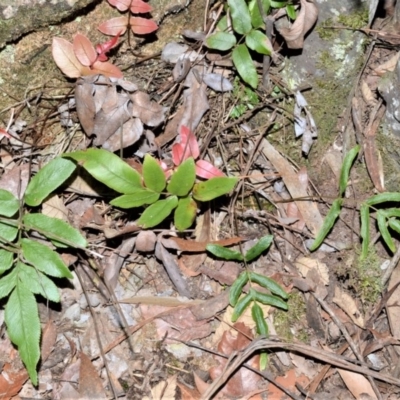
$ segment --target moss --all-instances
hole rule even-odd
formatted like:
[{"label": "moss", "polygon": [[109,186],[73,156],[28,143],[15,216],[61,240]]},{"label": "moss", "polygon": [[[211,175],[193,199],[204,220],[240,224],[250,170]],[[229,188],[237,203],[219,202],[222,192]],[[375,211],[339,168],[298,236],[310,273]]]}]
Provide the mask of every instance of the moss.
[{"label": "moss", "polygon": [[367,7],[349,14],[341,14],[338,18],[338,22],[346,27],[353,29],[360,29],[368,24],[369,13]]},{"label": "moss", "polygon": [[293,291],[288,300],[288,311],[276,310],[274,314],[274,326],[279,336],[290,341],[295,338],[303,342],[308,342],[308,334],[302,322],[306,321],[306,304],[303,295],[297,291]]},{"label": "moss", "polygon": [[369,246],[367,257],[362,259],[359,253],[356,260],[348,271],[349,279],[349,285],[360,299],[365,310],[370,306],[376,303],[383,289],[381,281],[381,271],[380,267],[381,261],[376,252],[375,247]]}]

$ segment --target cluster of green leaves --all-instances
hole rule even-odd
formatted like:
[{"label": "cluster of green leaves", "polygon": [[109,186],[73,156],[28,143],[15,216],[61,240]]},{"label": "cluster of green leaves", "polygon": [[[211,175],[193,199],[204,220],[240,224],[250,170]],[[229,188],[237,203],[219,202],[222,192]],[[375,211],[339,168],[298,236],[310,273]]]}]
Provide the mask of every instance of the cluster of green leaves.
[{"label": "cluster of green leaves", "polygon": [[255,105],[259,104],[260,100],[259,97],[255,91],[249,87],[245,86],[241,82],[239,77],[235,77],[233,84],[233,92],[232,92],[234,99],[237,99],[237,103],[232,109],[230,113],[230,117],[234,118],[238,118],[242,116],[247,110],[253,109]]},{"label": "cluster of green leaves", "polygon": [[[230,289],[229,298],[230,304],[234,309],[232,316],[232,322],[236,322],[246,309],[252,304],[251,313],[256,326],[257,333],[260,335],[268,336],[268,326],[265,320],[263,311],[259,304],[270,305],[285,310],[289,310],[286,301],[289,297],[285,290],[274,280],[263,275],[250,271],[243,271],[235,281]],[[238,251],[232,250],[217,244],[211,244],[207,245],[207,250],[217,257],[226,260],[233,260],[247,263],[252,261],[258,257],[271,246],[273,235],[267,235],[258,240],[256,244],[247,251],[245,255]],[[243,294],[243,289],[247,283],[254,283],[269,291],[270,294],[257,290],[251,287],[247,294]],[[267,357],[266,353],[262,353],[260,363],[263,370],[267,362]]]},{"label": "cluster of green leaves", "polygon": [[168,179],[159,162],[150,155],[145,156],[141,174],[126,163],[120,158],[114,154],[102,149],[91,148],[87,150],[66,154],[65,157],[72,158],[81,164],[89,174],[104,184],[122,195],[111,201],[111,205],[126,209],[147,206],[138,221],[138,225],[144,228],[150,228],[162,223],[174,210],[174,223],[179,232],[191,227],[197,212],[197,202],[206,202],[228,193],[233,189],[237,182],[237,178],[229,177],[217,177],[196,183],[196,174],[194,158],[190,157],[180,165],[176,169]]},{"label": "cluster of green leaves", "polygon": [[[249,49],[261,55],[270,55],[272,52],[272,46],[269,39],[261,30],[265,28],[265,24],[261,13],[258,6],[258,0],[250,0],[247,4],[245,0],[227,0],[226,14],[222,17],[217,26],[217,31],[211,35],[206,39],[206,43],[209,48],[222,51],[228,51],[232,49],[232,60],[241,78],[253,88],[257,88],[259,79],[251,54]],[[296,19],[296,13],[294,7],[286,1],[261,0],[265,15],[268,15],[272,9],[286,7],[288,16],[292,19]],[[233,32],[228,25],[228,12],[231,17]]]},{"label": "cluster of green leaves", "polygon": [[[396,248],[391,234],[389,228],[396,233],[400,233],[400,208],[382,208],[378,209],[377,206],[381,207],[384,203],[389,204],[400,203],[400,192],[384,192],[371,197],[360,204],[360,213],[361,225],[360,234],[362,242],[361,253],[361,261],[367,257],[370,243],[370,217],[371,209],[376,212],[376,217],[378,228],[384,241],[391,252],[395,252]],[[325,218],[322,226],[309,251],[315,251],[322,243],[334,225],[337,219],[340,214],[343,202],[343,198],[348,182],[350,170],[357,155],[360,149],[359,145],[349,151],[345,157],[342,165],[339,183],[339,197],[335,199],[328,213]]]},{"label": "cluster of green leaves", "polygon": [[[67,179],[76,168],[75,164],[70,160],[58,158],[48,164],[33,177],[26,189],[23,205],[13,194],[6,190],[0,188],[0,298],[8,298],[5,308],[5,319],[8,334],[11,340],[18,348],[20,356],[25,365],[33,383],[37,384],[37,374],[36,367],[40,357],[40,323],[37,304],[35,295],[39,295],[52,302],[60,302],[60,297],[58,289],[51,277],[60,278],[72,278],[71,273],[58,253],[50,247],[50,241],[54,248],[85,248],[87,243],[84,237],[75,229],[67,223],[59,219],[46,216],[40,213],[27,212],[25,205],[33,208],[39,206],[43,200]],[[36,236],[30,235],[31,231],[36,232]],[[38,241],[38,233],[43,240]],[[44,244],[46,239],[48,243]]]}]

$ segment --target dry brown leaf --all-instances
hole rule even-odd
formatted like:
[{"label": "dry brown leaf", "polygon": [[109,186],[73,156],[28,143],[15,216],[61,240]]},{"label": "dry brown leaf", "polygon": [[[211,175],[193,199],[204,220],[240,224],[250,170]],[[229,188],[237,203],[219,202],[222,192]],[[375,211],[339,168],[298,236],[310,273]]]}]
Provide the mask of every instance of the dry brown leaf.
[{"label": "dry brown leaf", "polygon": [[17,395],[28,378],[28,372],[24,369],[17,371],[13,370],[12,366],[10,364],[6,363],[3,368],[3,372],[0,376],[0,399],[9,399],[14,396]]},{"label": "dry brown leaf", "polygon": [[164,121],[166,109],[157,103],[153,101],[151,101],[149,95],[143,92],[137,92],[129,96],[133,103],[132,116],[139,118],[146,125],[151,127],[155,127],[159,125]]},{"label": "dry brown leaf", "polygon": [[68,222],[68,210],[65,206],[62,200],[59,196],[55,195],[53,195],[44,202],[42,204],[42,214],[46,215],[46,216],[60,219]]},{"label": "dry brown leaf", "polygon": [[173,375],[166,380],[168,381],[162,381],[160,382],[155,386],[151,389],[152,397],[153,399],[166,400],[174,399],[176,394],[177,380],[177,375]]},{"label": "dry brown leaf", "polygon": [[[196,400],[200,399],[201,395],[201,394],[198,390],[190,388],[187,386],[181,383],[179,383],[177,384],[180,390],[181,394],[181,400]],[[195,378],[195,383],[196,381],[196,376],[197,376],[194,372]]]},{"label": "dry brown leaf", "polygon": [[[304,387],[308,384],[309,380],[305,375],[301,375],[297,378],[295,369],[290,369],[292,370],[287,371],[284,376],[277,376],[276,381],[289,390],[295,393],[296,389],[296,383],[297,383]],[[268,399],[280,399],[285,397],[285,395],[280,389],[273,385],[268,385]]]},{"label": "dry brown leaf", "polygon": [[315,271],[320,279],[321,283],[325,285],[329,285],[329,272],[328,268],[325,263],[320,262],[319,260],[306,257],[300,257],[296,260],[295,264],[302,276],[306,278],[310,271]]},{"label": "dry brown leaf", "polygon": [[152,252],[154,251],[157,238],[156,234],[154,232],[149,230],[147,231],[141,230],[138,234],[136,238],[136,242],[135,245],[137,251],[144,252]]},{"label": "dry brown leaf", "polygon": [[79,389],[79,393],[81,397],[81,400],[102,399],[106,400],[107,397],[103,388],[102,380],[99,375],[96,369],[93,365],[89,357],[82,352],[80,352],[80,366]]},{"label": "dry brown leaf", "polygon": [[375,106],[377,102],[377,100],[374,95],[372,91],[365,80],[362,80],[360,87],[362,96],[365,102],[370,106]]},{"label": "dry brown leaf", "polygon": [[382,64],[381,64],[373,70],[374,73],[380,76],[384,75],[387,72],[393,72],[399,60],[400,56],[400,52],[398,52],[393,56],[389,59],[389,60]]},{"label": "dry brown leaf", "polygon": [[299,49],[303,48],[304,38],[306,34],[314,25],[317,20],[318,16],[318,9],[315,4],[311,1],[304,0],[300,0],[301,4],[301,8],[299,13],[293,25],[289,28],[285,28],[283,27],[279,29],[279,33],[283,36],[289,49]]},{"label": "dry brown leaf", "polygon": [[50,355],[53,350],[57,337],[57,328],[55,324],[54,324],[52,320],[49,320],[44,328],[42,333],[41,350],[41,359],[42,363],[44,363]]},{"label": "dry brown leaf", "polygon": [[377,399],[376,395],[369,381],[362,375],[358,373],[337,368],[337,370],[343,380],[345,384],[349,390],[357,400],[362,400],[362,394],[367,394],[372,399]]},{"label": "dry brown leaf", "polygon": [[181,251],[188,252],[202,252],[206,251],[206,246],[209,244],[218,244],[222,246],[230,246],[242,242],[243,238],[238,237],[234,237],[226,239],[222,239],[217,241],[196,241],[183,239],[181,238],[173,237],[165,238],[165,236],[162,240],[163,245],[168,248]]},{"label": "dry brown leaf", "polygon": [[[388,316],[390,328],[392,334],[396,339],[400,340],[400,323],[399,325],[400,317],[400,284],[394,291],[387,303],[386,309]],[[388,286],[388,292],[393,288],[399,283],[400,279],[400,269],[399,264],[394,270],[391,275]]]},{"label": "dry brown leaf", "polygon": [[331,300],[340,307],[352,320],[358,327],[365,328],[365,322],[363,317],[358,308],[354,299],[348,294],[344,292],[338,287],[336,285],[334,296]]},{"label": "dry brown leaf", "polygon": [[30,169],[28,163],[22,164],[14,168],[3,173],[0,179],[0,188],[10,191],[17,198],[21,199],[26,189],[30,176]]},{"label": "dry brown leaf", "polygon": [[381,193],[385,191],[384,183],[384,179],[383,164],[381,155],[379,150],[376,145],[375,137],[367,137],[364,141],[364,155],[367,168],[368,172],[375,187]]},{"label": "dry brown leaf", "polygon": [[[261,147],[264,154],[281,176],[290,194],[294,199],[307,197],[308,195],[307,191],[299,182],[297,174],[293,169],[290,163],[283,157],[279,153],[266,139],[263,139]],[[323,220],[316,203],[311,201],[296,201],[296,204],[302,215],[309,230],[316,236],[322,226]]]}]

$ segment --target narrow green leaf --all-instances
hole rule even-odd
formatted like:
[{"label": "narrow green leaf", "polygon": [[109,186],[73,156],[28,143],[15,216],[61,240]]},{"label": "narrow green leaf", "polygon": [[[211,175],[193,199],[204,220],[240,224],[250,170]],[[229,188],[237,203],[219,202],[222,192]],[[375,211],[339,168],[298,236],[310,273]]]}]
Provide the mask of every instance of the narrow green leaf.
[{"label": "narrow green leaf", "polygon": [[231,319],[232,322],[236,322],[238,319],[250,304],[253,300],[252,294],[249,292],[248,294],[239,299],[239,300],[234,308]]},{"label": "narrow green leaf", "polygon": [[157,202],[149,206],[143,213],[137,222],[138,226],[142,226],[144,228],[150,228],[155,226],[159,224],[166,219],[177,206],[178,204],[178,198],[175,196],[171,196],[166,199],[157,201]]},{"label": "narrow green leaf", "polygon": [[130,194],[133,189],[142,187],[140,174],[126,163],[119,157],[112,153],[102,149],[91,148],[84,151],[80,151],[64,154],[63,157],[67,158],[71,158],[80,163],[87,172],[99,181],[117,192],[125,194]]},{"label": "narrow green leaf", "polygon": [[255,259],[260,256],[263,252],[269,248],[273,240],[273,235],[268,235],[259,239],[256,244],[247,251],[244,258],[245,258],[246,262],[249,262]]},{"label": "narrow green leaf", "polygon": [[157,160],[150,155],[146,154],[144,159],[143,168],[143,177],[146,187],[155,192],[160,193],[163,191],[166,185],[166,178],[163,170]]},{"label": "narrow green leaf", "polygon": [[19,209],[19,202],[17,198],[10,192],[6,190],[2,189],[0,189],[0,215],[8,217],[10,217],[14,216]]},{"label": "narrow green leaf", "polygon": [[10,296],[5,309],[5,321],[7,325],[7,331],[11,340],[18,348],[20,356],[27,369],[30,379],[35,386],[38,382],[36,367],[40,357],[40,349],[39,345],[40,337],[40,324],[36,299],[28,287],[21,282],[18,282],[17,286]]},{"label": "narrow green leaf", "polygon": [[23,263],[18,263],[19,272],[19,277],[22,283],[26,285],[33,294],[39,294],[45,298],[51,301],[56,302],[60,302],[60,296],[59,291],[57,287],[52,280],[51,280],[45,275],[39,271],[35,270],[34,268]]},{"label": "narrow green leaf", "polygon": [[256,300],[261,303],[266,305],[270,305],[279,308],[286,310],[288,310],[288,306],[286,302],[285,302],[280,298],[276,296],[263,293],[260,292],[253,289],[250,290],[254,292],[253,296]]},{"label": "narrow green leaf", "polygon": [[110,203],[111,205],[125,209],[139,207],[148,204],[152,204],[156,202],[161,195],[145,188],[136,188],[134,192],[130,194],[122,195],[114,199]]},{"label": "narrow green leaf", "polygon": [[284,299],[288,299],[289,296],[285,290],[275,281],[274,280],[263,275],[252,272],[250,272],[250,275],[249,279],[253,282],[258,284],[263,287],[267,289],[272,293],[281,297]]},{"label": "narrow green leaf", "polygon": [[262,351],[260,355],[260,370],[262,371],[266,369],[267,368],[269,359],[268,354],[266,351]]},{"label": "narrow green leaf", "polygon": [[360,149],[360,145],[357,145],[348,152],[345,157],[342,165],[341,170],[339,181],[339,195],[341,198],[344,194],[348,184],[348,181],[351,167]]},{"label": "narrow green leaf", "polygon": [[342,199],[335,199],[330,209],[323,222],[323,224],[309,250],[314,251],[321,245],[332,228],[341,211]]},{"label": "narrow green leaf", "polygon": [[372,206],[385,202],[400,202],[400,192],[384,192],[386,193],[381,193],[377,195],[371,197],[364,202],[366,204],[370,206]]},{"label": "narrow green leaf", "polygon": [[400,218],[400,209],[398,208],[390,208],[386,209],[378,210],[388,219],[392,217],[395,217]]},{"label": "narrow green leaf", "polygon": [[398,233],[400,233],[400,221],[398,219],[390,218],[389,221],[389,226]]},{"label": "narrow green leaf", "polygon": [[360,235],[362,239],[362,244],[361,259],[365,259],[367,257],[368,253],[368,249],[370,241],[370,232],[369,209],[369,205],[365,202],[361,205],[360,209],[361,227],[360,231]]},{"label": "narrow green leaf", "polygon": [[248,273],[245,271],[243,271],[234,282],[231,287],[230,289],[229,296],[229,303],[233,308],[236,304],[242,292],[243,288],[246,284],[248,281]]},{"label": "narrow green leaf", "polygon": [[25,214],[23,220],[26,230],[35,230],[53,241],[57,245],[66,245],[72,247],[87,247],[87,240],[81,235],[79,231],[60,219],[49,217],[39,213]]},{"label": "narrow green leaf", "polygon": [[252,317],[256,324],[256,330],[259,335],[263,335],[267,337],[269,332],[268,331],[268,326],[265,320],[263,311],[261,307],[255,302],[254,303],[251,312],[252,313]]},{"label": "narrow green leaf", "polygon": [[286,4],[286,11],[289,18],[294,21],[297,17],[296,11],[294,6],[292,4],[288,4],[287,6]]},{"label": "narrow green leaf", "polygon": [[233,34],[226,32],[217,32],[207,37],[206,42],[206,44],[208,48],[222,51],[226,51],[231,49],[232,48],[236,45],[236,38]]},{"label": "narrow green leaf", "polygon": [[230,260],[243,261],[244,259],[243,255],[238,251],[232,250],[230,249],[217,244],[209,244],[206,246],[206,250],[213,254],[215,256],[219,258],[221,258],[225,260]]},{"label": "narrow green leaf", "polygon": [[24,199],[26,204],[33,207],[40,205],[45,198],[61,185],[69,178],[76,168],[76,164],[71,160],[58,157],[51,161],[41,169],[38,172],[30,181],[26,189]]},{"label": "narrow green leaf", "polygon": [[[2,249],[0,249],[0,275],[1,275],[11,267],[13,263],[14,255],[12,252]],[[0,278],[1,280],[1,276]]]},{"label": "narrow green leaf", "polygon": [[394,243],[387,226],[387,219],[385,215],[378,210],[377,213],[377,221],[379,230],[383,239],[390,250],[393,253],[397,250]]},{"label": "narrow green leaf", "polygon": [[198,183],[194,185],[193,190],[193,195],[194,199],[202,202],[209,201],[228,193],[234,188],[238,180],[237,178],[231,177],[215,177],[203,182]]},{"label": "narrow green leaf", "polygon": [[12,220],[8,221],[4,220],[0,222],[0,241],[7,242],[11,242],[17,237],[18,233],[18,229],[15,225],[16,221],[12,221]]},{"label": "narrow green leaf", "polygon": [[1,276],[0,281],[0,298],[3,298],[8,296],[15,287],[17,283],[18,273],[17,275],[17,270],[15,267],[13,270],[6,275],[5,276]]},{"label": "narrow green leaf", "polygon": [[243,81],[250,85],[252,88],[256,89],[258,85],[258,75],[252,59],[246,45],[245,44],[241,44],[234,49],[232,53],[232,59],[235,66],[239,74]]},{"label": "narrow green leaf", "polygon": [[195,170],[195,165],[194,158],[190,157],[181,164],[176,170],[171,177],[168,185],[167,186],[167,191],[172,194],[180,197],[187,196],[191,189],[192,189],[195,182],[196,173]]},{"label": "narrow green leaf", "polygon": [[272,52],[272,45],[270,41],[266,35],[260,31],[256,30],[252,30],[246,37],[245,41],[247,46],[258,53],[265,55],[270,55]]},{"label": "narrow green leaf", "polygon": [[270,0],[271,6],[273,8],[282,8],[286,6],[287,2],[288,1],[278,1]]},{"label": "narrow green leaf", "polygon": [[184,231],[186,229],[190,228],[194,221],[196,217],[197,209],[197,203],[190,197],[180,198],[177,207],[175,210],[174,217],[174,224],[176,228],[180,231]]},{"label": "narrow green leaf", "polygon": [[248,33],[252,29],[250,14],[246,2],[243,0],[228,0],[228,6],[229,4],[233,28],[238,34],[244,35]]},{"label": "narrow green leaf", "polygon": [[70,271],[61,258],[59,254],[49,248],[49,247],[31,239],[22,239],[21,242],[22,250],[22,254],[26,261],[35,267],[40,271],[48,275],[55,277],[72,279],[73,277]]}]

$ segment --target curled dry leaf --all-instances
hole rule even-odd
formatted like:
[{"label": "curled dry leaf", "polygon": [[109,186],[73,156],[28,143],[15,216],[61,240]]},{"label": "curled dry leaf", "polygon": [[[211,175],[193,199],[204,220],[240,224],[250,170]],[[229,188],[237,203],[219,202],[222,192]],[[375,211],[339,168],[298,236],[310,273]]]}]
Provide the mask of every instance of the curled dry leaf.
[{"label": "curled dry leaf", "polygon": [[284,38],[289,49],[301,49],[303,46],[305,34],[312,28],[316,21],[318,17],[318,9],[312,0],[300,0],[301,4],[300,12],[292,26],[289,28],[283,27],[279,29],[278,28],[279,32]]}]

